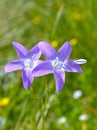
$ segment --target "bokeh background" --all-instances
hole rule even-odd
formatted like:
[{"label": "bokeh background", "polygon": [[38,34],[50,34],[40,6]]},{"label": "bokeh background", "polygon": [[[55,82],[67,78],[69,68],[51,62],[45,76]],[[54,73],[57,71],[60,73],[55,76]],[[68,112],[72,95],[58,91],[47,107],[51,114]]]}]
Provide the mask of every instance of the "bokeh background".
[{"label": "bokeh background", "polygon": [[[76,130],[97,130],[97,71],[96,67],[97,59],[97,0],[42,0],[44,1],[38,0],[1,0],[0,3],[0,130]],[[49,43],[57,50],[60,48],[65,41],[69,41],[71,44],[73,50],[70,59],[76,59],[83,58],[88,60],[87,64],[81,66],[83,70],[83,74],[73,73],[66,73],[66,81],[64,87],[60,93],[56,93],[55,87],[55,83],[53,75],[48,75],[41,77],[35,79],[30,89],[26,91],[23,87],[21,76],[21,71],[16,71],[11,73],[5,74],[4,67],[8,62],[12,60],[17,59],[17,55],[12,45],[12,41],[16,41],[24,45],[29,50],[40,41],[45,41]]]}]

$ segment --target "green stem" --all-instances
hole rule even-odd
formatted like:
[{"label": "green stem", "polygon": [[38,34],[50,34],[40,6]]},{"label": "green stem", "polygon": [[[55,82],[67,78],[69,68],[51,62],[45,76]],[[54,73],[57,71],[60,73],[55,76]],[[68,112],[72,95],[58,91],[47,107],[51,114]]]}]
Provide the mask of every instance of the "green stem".
[{"label": "green stem", "polygon": [[37,112],[36,107],[36,97],[34,91],[34,90],[31,86],[31,92],[33,93],[31,93],[33,96],[33,100],[34,108],[32,109],[34,109],[33,113],[32,126],[32,130],[38,130],[37,126],[37,122],[35,117],[36,115],[36,110]]}]

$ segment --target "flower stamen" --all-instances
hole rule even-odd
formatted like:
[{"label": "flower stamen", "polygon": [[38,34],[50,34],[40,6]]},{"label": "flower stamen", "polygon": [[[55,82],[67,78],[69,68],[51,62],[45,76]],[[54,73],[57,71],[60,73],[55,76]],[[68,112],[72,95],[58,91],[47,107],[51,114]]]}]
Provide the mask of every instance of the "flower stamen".
[{"label": "flower stamen", "polygon": [[24,61],[24,65],[25,69],[31,69],[34,65],[34,61],[31,59],[25,59]]},{"label": "flower stamen", "polygon": [[59,61],[58,57],[56,57],[53,61],[52,59],[52,64],[53,68],[61,70],[59,69],[62,69],[63,63],[64,62]]}]

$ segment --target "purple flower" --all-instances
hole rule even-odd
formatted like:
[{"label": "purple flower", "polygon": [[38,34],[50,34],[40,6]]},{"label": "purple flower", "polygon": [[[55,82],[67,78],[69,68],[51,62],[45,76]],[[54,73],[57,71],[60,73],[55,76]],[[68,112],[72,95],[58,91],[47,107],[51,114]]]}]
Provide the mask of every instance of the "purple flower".
[{"label": "purple flower", "polygon": [[41,61],[37,59],[39,59],[41,55],[41,52],[36,44],[35,48],[34,46],[28,53],[28,50],[22,45],[16,42],[14,42],[12,43],[16,51],[19,58],[18,60],[15,60],[8,63],[5,67],[5,71],[6,73],[9,72],[17,70],[21,70],[22,68],[22,77],[24,88],[27,89],[30,87],[34,79],[34,74],[32,77],[32,72],[35,66],[36,67]]},{"label": "purple flower", "polygon": [[36,67],[34,68],[33,72],[34,76],[40,76],[45,75],[51,73],[55,74],[54,75],[54,76],[56,83],[56,91],[59,92],[60,92],[64,85],[65,81],[65,73],[64,73],[65,71],[70,72],[75,72],[82,73],[82,69],[80,68],[79,64],[83,64],[86,63],[86,60],[82,59],[76,60],[70,60],[68,59],[71,53],[72,49],[69,43],[70,42],[65,42],[62,47],[57,51],[59,52],[56,52],[54,48],[49,44],[45,42],[39,42],[38,45],[39,48],[44,55],[47,60],[41,63]]}]

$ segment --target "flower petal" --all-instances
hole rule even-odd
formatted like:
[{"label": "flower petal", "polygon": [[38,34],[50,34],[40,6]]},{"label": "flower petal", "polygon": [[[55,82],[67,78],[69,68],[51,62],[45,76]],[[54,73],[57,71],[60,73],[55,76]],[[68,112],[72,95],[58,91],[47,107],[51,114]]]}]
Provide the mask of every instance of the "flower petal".
[{"label": "flower petal", "polygon": [[17,53],[19,58],[25,58],[25,57],[28,53],[28,51],[24,46],[19,43],[15,42],[12,42],[13,45]]},{"label": "flower petal", "polygon": [[79,64],[83,64],[87,63],[87,60],[83,59],[77,59],[79,60],[74,60],[75,63]]},{"label": "flower petal", "polygon": [[59,72],[55,71],[54,74],[55,79],[56,83],[56,91],[59,92],[61,91],[64,85],[65,81],[65,75],[63,71],[61,72]]},{"label": "flower petal", "polygon": [[72,51],[71,44],[70,46],[69,42],[65,42],[62,47],[58,50],[58,55],[61,61],[62,60],[63,61],[69,57]]},{"label": "flower petal", "polygon": [[75,72],[82,73],[82,70],[80,66],[72,60],[66,60],[64,64],[64,67],[65,71],[71,72]]},{"label": "flower petal", "polygon": [[38,43],[38,46],[39,48],[47,59],[55,59],[53,58],[57,57],[57,53],[53,47],[49,44],[46,42],[42,41]]},{"label": "flower petal", "polygon": [[34,76],[33,78],[28,70],[28,72],[24,70],[22,72],[22,78],[23,84],[25,89],[28,89],[31,85],[34,79]]},{"label": "flower petal", "polygon": [[40,50],[37,45],[35,46],[31,49],[29,53],[30,57],[34,58],[35,59],[39,59],[42,53]]},{"label": "flower petal", "polygon": [[20,60],[16,60],[9,62],[5,67],[5,69],[4,69],[6,73],[9,72],[22,69],[23,68]]},{"label": "flower petal", "polygon": [[43,61],[43,62],[36,66],[32,71],[32,75],[36,77],[41,76],[48,74],[53,73],[53,69],[49,61]]}]

